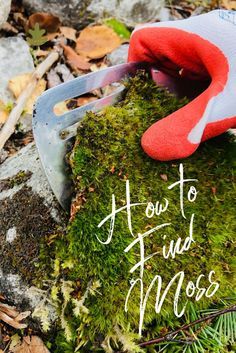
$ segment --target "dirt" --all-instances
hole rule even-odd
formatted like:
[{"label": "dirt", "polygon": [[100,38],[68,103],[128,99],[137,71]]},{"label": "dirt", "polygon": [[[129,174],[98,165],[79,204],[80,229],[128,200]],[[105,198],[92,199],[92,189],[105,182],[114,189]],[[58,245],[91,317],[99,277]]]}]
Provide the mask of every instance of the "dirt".
[{"label": "dirt", "polygon": [[[18,274],[23,278],[25,282],[31,282],[39,278],[41,269],[37,269],[36,266],[37,265],[40,248],[47,236],[56,231],[58,225],[52,217],[50,213],[50,209],[44,205],[42,198],[32,192],[31,188],[24,186],[21,190],[16,193],[12,198],[8,198],[1,201],[0,218],[1,227],[0,232],[1,255],[0,260],[0,267],[3,271],[8,273],[12,271],[14,274]],[[11,242],[6,242],[6,232],[14,226],[16,230],[17,237]]]}]

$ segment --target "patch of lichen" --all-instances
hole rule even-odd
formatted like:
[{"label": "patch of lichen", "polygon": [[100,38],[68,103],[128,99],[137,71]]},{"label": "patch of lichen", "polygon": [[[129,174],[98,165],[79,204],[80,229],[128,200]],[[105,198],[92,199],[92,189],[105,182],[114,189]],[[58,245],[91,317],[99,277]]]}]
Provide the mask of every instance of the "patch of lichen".
[{"label": "patch of lichen", "polygon": [[24,183],[31,177],[32,173],[30,171],[26,171],[22,170],[15,175],[9,178],[0,181],[0,191],[1,191],[13,188],[13,187],[21,184]]},{"label": "patch of lichen", "polygon": [[[195,283],[201,273],[206,276],[201,282],[201,287],[209,288],[208,275],[213,269],[216,273],[214,279],[220,283],[220,288],[212,298],[203,297],[199,302],[193,301],[196,308],[206,307],[223,297],[232,295],[236,286],[234,277],[235,265],[234,255],[235,251],[234,233],[235,229],[235,200],[236,194],[234,181],[236,145],[231,137],[225,135],[202,144],[192,156],[182,161],[170,162],[160,162],[150,159],[140,148],[140,139],[144,131],[153,123],[186,104],[186,100],[179,100],[164,90],[159,88],[150,80],[139,76],[129,82],[124,100],[115,107],[108,107],[98,114],[88,113],[79,128],[75,146],[70,158],[74,181],[78,195],[77,202],[79,210],[69,225],[67,236],[57,241],[56,257],[62,263],[71,263],[71,269],[64,270],[64,278],[79,284],[78,299],[83,296],[90,282],[99,281],[100,287],[94,295],[88,295],[83,303],[89,310],[85,321],[81,316],[72,320],[74,328],[79,327],[80,341],[91,342],[98,348],[104,338],[113,335],[118,327],[124,332],[136,333],[139,320],[140,289],[135,288],[130,299],[128,314],[124,309],[125,300],[130,286],[130,280],[140,277],[137,270],[132,276],[129,272],[132,266],[140,260],[139,246],[135,247],[127,254],[123,250],[132,242],[133,238],[128,229],[126,211],[121,212],[116,216],[114,232],[111,242],[107,245],[101,244],[96,238],[107,240],[110,223],[98,229],[98,225],[111,211],[111,195],[115,193],[117,209],[125,205],[125,189],[126,179],[130,181],[131,202],[163,201],[166,197],[169,201],[169,209],[164,213],[149,219],[145,216],[145,206],[132,208],[132,223],[134,236],[162,223],[171,222],[168,228],[145,239],[145,255],[160,252],[146,263],[143,280],[145,292],[156,274],[163,278],[162,291],[175,274],[181,271],[185,272],[179,308],[186,302],[185,289],[190,279]],[[167,296],[160,314],[155,313],[156,288],[150,292],[144,319],[144,332],[149,338],[159,333],[164,328],[169,329],[178,325],[181,321],[173,315],[173,298],[176,288],[175,283]],[[199,180],[195,185],[198,191],[197,200],[193,203],[186,201],[187,187],[185,191],[185,208],[186,220],[182,217],[179,205],[179,187],[168,191],[168,186],[179,179],[179,163],[184,164],[184,177]],[[189,250],[173,259],[164,259],[161,255],[162,246],[169,244],[171,240],[184,239],[188,236],[190,217],[194,213],[194,242]],[[168,235],[164,241],[163,234]],[[69,309],[68,316],[72,314]]]}]

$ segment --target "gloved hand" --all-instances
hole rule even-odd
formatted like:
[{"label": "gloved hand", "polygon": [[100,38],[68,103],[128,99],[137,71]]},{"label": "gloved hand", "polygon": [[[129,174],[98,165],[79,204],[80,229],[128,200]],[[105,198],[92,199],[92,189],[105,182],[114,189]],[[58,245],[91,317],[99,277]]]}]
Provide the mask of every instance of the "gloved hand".
[{"label": "gloved hand", "polygon": [[141,26],[134,31],[131,38],[128,61],[143,61],[155,64],[158,68],[167,70],[174,75],[180,75],[192,79],[203,79],[210,78],[211,82],[207,89],[191,102],[182,108],[152,125],[143,135],[141,143],[145,152],[152,158],[165,161],[187,157],[195,151],[201,142],[225,132],[229,128],[236,127],[236,26],[231,20],[232,12],[220,10],[216,10],[205,14],[182,20],[154,23]]}]

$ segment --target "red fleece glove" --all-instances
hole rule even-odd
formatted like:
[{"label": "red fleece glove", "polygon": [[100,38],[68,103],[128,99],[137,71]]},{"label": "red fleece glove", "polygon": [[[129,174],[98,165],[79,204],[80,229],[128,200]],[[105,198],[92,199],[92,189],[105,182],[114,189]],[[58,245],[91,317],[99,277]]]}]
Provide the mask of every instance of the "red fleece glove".
[{"label": "red fleece glove", "polygon": [[201,142],[218,135],[233,127],[236,127],[236,27],[232,18],[234,12],[217,10],[208,13],[183,20],[163,22],[140,26],[134,31],[131,38],[128,61],[141,61],[153,63],[159,68],[166,69],[174,75],[181,75],[185,77],[202,79],[211,78],[211,82],[208,88],[196,98],[184,107],[152,125],[143,135],[141,143],[145,152],[152,158],[165,161],[187,157],[195,151]]}]

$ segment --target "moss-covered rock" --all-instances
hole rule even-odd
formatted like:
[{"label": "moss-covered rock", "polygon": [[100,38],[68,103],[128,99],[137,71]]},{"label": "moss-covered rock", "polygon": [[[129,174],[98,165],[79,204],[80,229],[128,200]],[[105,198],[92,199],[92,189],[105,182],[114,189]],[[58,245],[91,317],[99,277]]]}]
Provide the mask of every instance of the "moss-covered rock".
[{"label": "moss-covered rock", "polygon": [[[186,312],[189,310],[191,301],[196,309],[205,308],[225,297],[231,296],[236,287],[234,276],[235,270],[235,200],[236,194],[234,181],[236,144],[228,134],[202,144],[195,154],[185,160],[172,162],[159,162],[151,159],[141,150],[140,139],[143,133],[152,123],[178,109],[186,103],[185,99],[179,100],[164,90],[155,86],[153,82],[145,77],[136,77],[129,82],[124,100],[115,107],[108,107],[98,114],[88,113],[79,128],[75,145],[70,159],[77,195],[72,208],[74,213],[65,238],[57,240],[55,253],[57,268],[57,276],[62,275],[67,284],[67,293],[71,293],[66,301],[65,288],[61,290],[63,297],[63,324],[68,336],[70,328],[73,333],[70,338],[82,346],[84,351],[94,351],[104,346],[109,351],[109,346],[119,341],[133,353],[135,349],[129,341],[131,337],[138,338],[138,329],[142,326],[143,339],[153,337],[169,330],[184,322],[184,318],[178,318],[174,313],[174,299],[182,271],[185,273],[178,300],[179,314],[187,301]],[[162,277],[161,296],[171,279],[179,273],[169,290],[159,313],[155,313],[155,307],[158,284],[157,278],[150,291],[145,309],[143,324],[140,323],[140,282],[136,283],[131,292],[128,303],[128,312],[125,311],[125,301],[134,280],[141,278],[144,286],[143,299],[156,274]],[[127,208],[115,215],[114,222],[114,230],[109,239],[110,219],[98,228],[99,223],[112,212],[112,194],[115,195],[116,210],[127,205],[127,180],[129,180],[131,203],[144,203],[131,208],[132,236],[127,217]],[[131,268],[140,261],[140,243],[124,251],[138,236],[164,223],[169,225],[144,236],[145,257],[156,254],[146,261],[142,272],[139,267],[130,274]],[[180,189],[178,185],[169,189],[170,185],[180,180],[181,166],[183,166],[184,179],[198,179],[184,184],[184,205],[181,213]],[[168,251],[171,242],[179,242],[182,237],[181,248],[186,245],[181,254],[169,255],[168,259],[163,256],[164,245]],[[71,351],[62,344],[63,339],[59,336],[57,351]],[[157,216],[160,204],[167,206],[168,199],[168,208]],[[192,185],[197,189],[197,197],[194,193]],[[65,318],[69,323],[69,327],[65,322]]]}]

